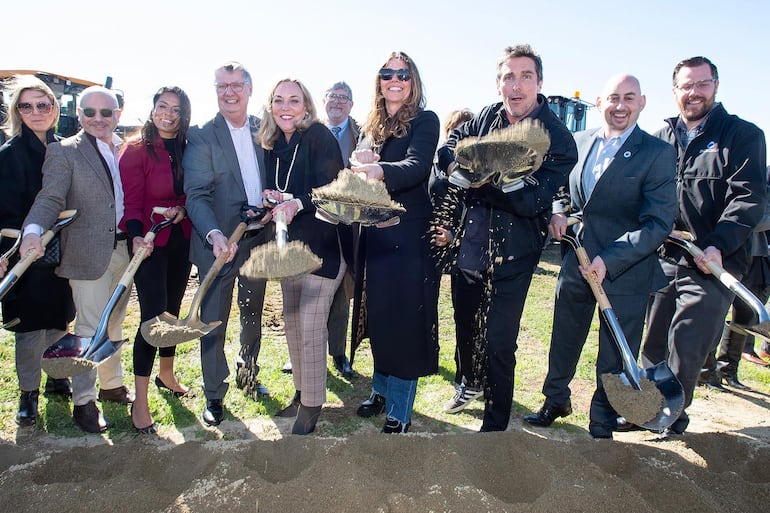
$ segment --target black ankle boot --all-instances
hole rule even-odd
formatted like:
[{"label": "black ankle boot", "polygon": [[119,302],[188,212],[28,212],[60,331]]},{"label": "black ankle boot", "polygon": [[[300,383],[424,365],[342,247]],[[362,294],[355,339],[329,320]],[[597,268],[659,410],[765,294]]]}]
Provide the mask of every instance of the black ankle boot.
[{"label": "black ankle boot", "polygon": [[288,406],[281,410],[276,413],[276,417],[289,418],[296,417],[300,406],[301,400],[301,391],[296,391],[293,398],[291,402]]},{"label": "black ankle boot", "polygon": [[45,388],[45,395],[58,395],[69,398],[72,397],[71,381],[67,378],[56,379],[49,376],[46,381]]},{"label": "black ankle boot", "polygon": [[22,391],[20,398],[18,411],[16,417],[16,421],[19,426],[33,426],[36,424],[36,420],[38,405],[39,391],[37,390],[26,392]]},{"label": "black ankle boot", "polygon": [[310,407],[300,404],[296,419],[292,429],[292,434],[301,435],[306,435],[311,433],[315,430],[316,424],[321,412],[322,406]]}]

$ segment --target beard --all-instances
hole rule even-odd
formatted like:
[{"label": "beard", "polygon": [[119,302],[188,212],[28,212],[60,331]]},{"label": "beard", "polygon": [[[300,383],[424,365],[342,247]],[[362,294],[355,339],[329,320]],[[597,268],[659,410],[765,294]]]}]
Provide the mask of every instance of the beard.
[{"label": "beard", "polygon": [[681,108],[682,117],[687,121],[692,122],[699,121],[705,117],[713,107],[715,102],[714,97],[695,96],[688,99],[688,101],[696,100],[700,100],[701,103],[693,105],[682,101]]}]

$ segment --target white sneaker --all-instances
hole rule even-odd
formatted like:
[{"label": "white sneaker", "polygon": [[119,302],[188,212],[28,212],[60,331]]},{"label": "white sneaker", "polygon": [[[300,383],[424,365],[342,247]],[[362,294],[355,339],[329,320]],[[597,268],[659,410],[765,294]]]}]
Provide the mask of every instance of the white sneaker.
[{"label": "white sneaker", "polygon": [[470,402],[483,396],[484,392],[482,388],[477,388],[469,387],[464,384],[458,386],[453,397],[444,405],[444,411],[448,413],[456,413],[464,409]]}]

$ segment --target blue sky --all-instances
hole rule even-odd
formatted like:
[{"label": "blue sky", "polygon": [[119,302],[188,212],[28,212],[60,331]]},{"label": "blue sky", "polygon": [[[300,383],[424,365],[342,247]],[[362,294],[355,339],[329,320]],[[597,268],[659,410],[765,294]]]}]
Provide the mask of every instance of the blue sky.
[{"label": "blue sky", "polygon": [[[84,0],[74,3],[42,0],[29,4],[17,2],[3,8],[3,49],[0,64],[4,69],[39,69],[101,82],[109,74],[115,86],[126,93],[123,123],[141,123],[149,113],[152,94],[160,85],[178,85],[187,91],[193,103],[193,122],[203,122],[217,113],[212,71],[226,59],[241,60],[254,75],[254,92],[249,111],[258,115],[272,85],[286,75],[302,80],[309,87],[320,110],[323,90],[341,78],[354,87],[354,118],[363,119],[370,108],[375,73],[391,50],[404,50],[416,61],[425,84],[429,108],[443,118],[452,109],[466,107],[475,111],[497,100],[494,65],[505,46],[528,41],[544,59],[543,93],[571,96],[578,90],[583,98],[593,103],[607,77],[627,71],[639,77],[648,102],[639,122],[649,132],[661,127],[663,118],[677,113],[671,90],[671,70],[680,59],[705,54],[718,65],[721,79],[717,98],[731,111],[770,132],[770,105],[759,98],[770,83],[768,59],[770,9],[766,3],[742,0],[687,2],[654,1],[642,2],[557,1],[529,2],[468,0],[363,2],[350,0],[265,2],[240,0],[209,2],[169,0],[132,0],[112,3]],[[589,112],[588,127],[600,124],[596,111]]]}]

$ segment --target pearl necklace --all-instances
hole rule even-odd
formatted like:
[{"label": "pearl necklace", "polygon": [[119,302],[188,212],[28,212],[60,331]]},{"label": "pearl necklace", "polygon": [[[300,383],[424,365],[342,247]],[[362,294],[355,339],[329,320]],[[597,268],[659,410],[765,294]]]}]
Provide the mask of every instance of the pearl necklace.
[{"label": "pearl necklace", "polygon": [[277,190],[282,193],[285,193],[288,187],[290,178],[292,172],[296,157],[298,149],[299,144],[297,144],[293,153],[292,159],[288,171],[285,183],[283,188],[279,185],[278,181],[280,165],[280,158],[276,158],[275,182]]}]

